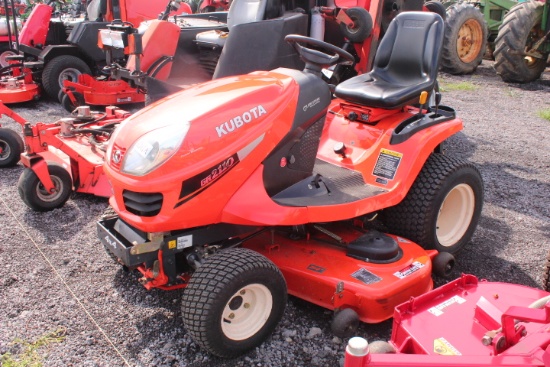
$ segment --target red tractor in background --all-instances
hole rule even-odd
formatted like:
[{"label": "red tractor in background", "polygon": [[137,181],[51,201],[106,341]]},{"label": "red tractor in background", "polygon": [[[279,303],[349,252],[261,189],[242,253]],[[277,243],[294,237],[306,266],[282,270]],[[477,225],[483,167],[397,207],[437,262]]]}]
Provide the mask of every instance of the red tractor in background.
[{"label": "red tractor in background", "polygon": [[15,34],[22,26],[21,16],[26,8],[26,4],[18,4],[13,1],[4,0],[0,9],[0,68],[6,67],[8,63],[6,57],[11,55],[15,55],[17,51],[13,48],[12,43],[17,39]]},{"label": "red tractor in background", "polygon": [[[352,76],[369,70],[378,44],[390,21],[401,11],[418,10],[430,10],[417,0],[403,0],[388,2],[366,2],[360,7],[342,2],[328,6],[313,6],[304,1],[283,3],[274,1],[263,11],[265,1],[250,2],[248,9],[242,7],[240,2],[231,5],[228,13],[219,12],[178,17],[170,20],[181,27],[180,38],[170,75],[163,77],[153,74],[157,69],[136,70],[136,63],[129,63],[130,67],[114,64],[110,66],[111,78],[98,80],[83,75],[78,82],[66,82],[65,95],[60,101],[69,112],[79,105],[89,104],[96,105],[131,103],[146,100],[142,93],[148,93],[147,101],[154,101],[187,85],[227,76],[243,74],[253,70],[267,70],[280,66],[299,68],[303,65],[292,55],[289,47],[281,41],[283,35],[291,33],[308,34],[317,39],[324,39],[333,44],[341,45],[347,42],[344,48],[354,54],[359,62],[353,67],[340,65],[326,72],[331,83],[336,84]],[[123,30],[118,26],[119,37],[123,39],[136,32],[129,27]],[[246,49],[250,44],[254,45],[254,52],[245,57],[239,54],[241,49]],[[108,53],[116,52],[116,47],[104,45]],[[167,58],[173,56],[169,50],[172,46],[167,44],[165,54]],[[129,83],[115,83],[111,79],[121,79]],[[254,6],[258,9],[256,14],[250,10]],[[128,44],[120,44],[118,48],[126,48]],[[299,11],[308,15],[308,21]],[[271,21],[262,23],[262,19]]]},{"label": "red tractor in background", "polygon": [[[94,0],[88,7],[88,16],[91,20],[52,17],[52,8],[44,4],[36,5],[22,29],[19,38],[19,55],[10,58],[17,66],[12,66],[11,69],[20,68],[19,74],[32,73],[32,82],[42,86],[47,95],[57,100],[64,80],[77,80],[78,75],[82,74],[99,75],[105,64],[105,54],[97,45],[97,32],[115,19],[120,19],[131,24],[137,25],[144,20],[155,19],[165,9],[165,0],[157,0],[146,2],[135,0],[125,0],[114,2],[110,0]],[[11,86],[3,91],[6,94],[20,92]],[[121,52],[115,56],[123,60],[125,55]],[[180,9],[190,11],[188,5]],[[25,100],[10,100],[11,103]]]}]

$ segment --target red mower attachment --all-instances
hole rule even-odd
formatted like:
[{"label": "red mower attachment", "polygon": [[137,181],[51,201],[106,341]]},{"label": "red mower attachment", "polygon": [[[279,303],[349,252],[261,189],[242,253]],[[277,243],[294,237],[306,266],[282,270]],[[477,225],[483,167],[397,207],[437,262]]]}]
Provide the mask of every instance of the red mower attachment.
[{"label": "red mower attachment", "polygon": [[482,281],[471,275],[463,275],[462,277],[422,296],[416,297],[395,308],[391,340],[387,343],[383,342],[374,342],[369,346],[364,338],[351,338],[346,349],[345,367],[386,366],[546,366],[550,366],[550,293],[538,289],[512,284]]},{"label": "red mower attachment", "polygon": [[[39,122],[32,125],[0,102],[0,113],[12,118],[22,125],[25,142],[25,151],[20,158],[25,168],[18,183],[18,191],[23,201],[32,209],[38,211],[47,211],[61,206],[66,202],[73,191],[107,197],[111,195],[111,187],[103,172],[104,153],[111,134],[119,123],[131,113],[112,106],[106,108],[104,112],[93,112],[86,106],[78,108],[72,116],[52,123]],[[16,133],[7,129],[0,129],[0,163],[16,164],[18,160],[15,154],[23,149],[20,140],[15,139]]]}]

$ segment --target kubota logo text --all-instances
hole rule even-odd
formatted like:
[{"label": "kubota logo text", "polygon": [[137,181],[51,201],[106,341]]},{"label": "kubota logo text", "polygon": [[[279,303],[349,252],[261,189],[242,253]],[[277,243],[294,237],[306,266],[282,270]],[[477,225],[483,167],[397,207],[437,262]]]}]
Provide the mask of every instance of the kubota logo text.
[{"label": "kubota logo text", "polygon": [[216,131],[219,137],[223,137],[221,136],[232,132],[236,129],[242,127],[246,123],[248,123],[255,119],[259,118],[262,115],[267,113],[262,105],[258,105],[258,106],[246,111],[239,115],[233,118],[228,121],[223,123],[216,127]]}]

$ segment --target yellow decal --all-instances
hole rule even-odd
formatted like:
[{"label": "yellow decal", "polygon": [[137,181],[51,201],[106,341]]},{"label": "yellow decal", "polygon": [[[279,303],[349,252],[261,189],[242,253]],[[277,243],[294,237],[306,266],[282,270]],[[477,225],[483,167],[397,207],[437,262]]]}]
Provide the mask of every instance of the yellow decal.
[{"label": "yellow decal", "polygon": [[443,355],[462,355],[457,349],[448,342],[445,338],[441,337],[442,338],[435,339],[434,342],[434,351],[436,354]]},{"label": "yellow decal", "polygon": [[177,244],[176,240],[170,240],[168,243],[168,248],[171,249],[175,249],[177,245]]},{"label": "yellow decal", "polygon": [[382,148],[381,151],[382,154],[385,154],[400,158],[402,158],[404,154],[397,152]]}]

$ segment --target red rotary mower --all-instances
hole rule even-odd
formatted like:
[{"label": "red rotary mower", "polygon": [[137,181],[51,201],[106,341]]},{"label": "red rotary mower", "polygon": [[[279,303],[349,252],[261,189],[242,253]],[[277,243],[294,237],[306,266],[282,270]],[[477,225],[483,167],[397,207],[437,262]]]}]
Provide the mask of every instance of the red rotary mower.
[{"label": "red rotary mower", "polygon": [[[286,36],[305,62],[304,72],[285,68],[220,79],[187,88],[141,110],[122,123],[109,142],[104,170],[114,188],[110,203],[116,214],[106,215],[98,224],[98,236],[108,252],[128,269],[138,269],[145,288],[183,289],[182,315],[185,327],[198,344],[216,356],[233,357],[257,346],[272,332],[285,310],[286,292],[335,311],[333,330],[345,334],[360,320],[374,323],[391,317],[395,305],[432,289],[431,271],[447,274],[454,262],[453,255],[469,242],[480,216],[483,199],[483,183],[479,171],[470,163],[441,154],[441,143],[462,129],[462,122],[451,108],[439,105],[440,96],[435,90],[444,26],[441,16],[427,12],[402,12],[394,18],[380,44],[371,72],[345,80],[333,89],[321,79],[322,69],[341,63],[353,63],[354,57],[343,49],[315,39],[296,35]],[[364,229],[364,224],[379,213],[394,236]],[[434,95],[432,107],[425,104],[429,94]]]},{"label": "red rotary mower", "polygon": [[46,211],[62,206],[68,199],[72,191],[91,194],[106,197],[111,196],[111,187],[103,172],[104,154],[109,137],[119,123],[130,115],[129,112],[113,107],[107,107],[104,112],[91,112],[88,106],[79,107],[71,116],[52,123],[38,123],[32,125],[0,102],[0,114],[12,118],[23,127],[24,143],[15,131],[5,128],[0,128],[0,167],[14,166],[20,158],[25,167],[18,183],[18,191],[23,201],[31,208],[37,211]]},{"label": "red rotary mower", "polygon": [[529,366],[550,367],[550,292],[513,284],[482,281],[471,275],[464,275],[458,279],[426,294],[416,297],[396,307],[394,314],[392,336],[389,342],[374,342],[369,346],[365,339],[358,337],[350,339],[346,351],[344,367],[419,366],[435,367],[464,366],[472,367],[493,366]]}]

